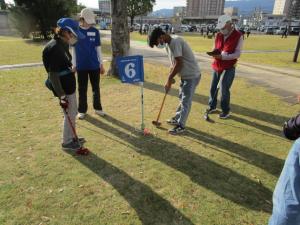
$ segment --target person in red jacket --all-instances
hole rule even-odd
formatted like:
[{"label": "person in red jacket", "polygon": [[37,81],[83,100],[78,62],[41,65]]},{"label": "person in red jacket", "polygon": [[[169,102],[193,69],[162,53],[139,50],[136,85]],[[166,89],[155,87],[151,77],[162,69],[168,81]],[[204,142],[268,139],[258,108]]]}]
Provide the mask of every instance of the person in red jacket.
[{"label": "person in red jacket", "polygon": [[213,72],[210,93],[208,113],[216,112],[217,102],[217,87],[220,80],[221,86],[221,106],[222,112],[219,116],[219,118],[224,119],[228,118],[230,115],[230,89],[232,85],[235,75],[235,71],[237,60],[241,54],[241,50],[243,42],[242,34],[234,28],[231,17],[227,15],[223,15],[218,18],[218,23],[216,29],[221,30],[217,34],[215,39],[214,54],[212,54],[213,60],[212,66]]}]

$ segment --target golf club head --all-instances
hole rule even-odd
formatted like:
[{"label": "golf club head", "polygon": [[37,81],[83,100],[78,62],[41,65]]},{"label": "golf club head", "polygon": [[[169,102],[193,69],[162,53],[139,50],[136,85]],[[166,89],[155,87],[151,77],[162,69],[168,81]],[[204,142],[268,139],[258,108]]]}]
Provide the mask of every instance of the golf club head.
[{"label": "golf club head", "polygon": [[88,149],[84,147],[80,147],[80,148],[76,150],[76,154],[81,155],[88,155],[89,154],[89,150]]},{"label": "golf club head", "polygon": [[157,121],[152,121],[152,124],[157,127],[159,127],[161,124],[161,122]]}]

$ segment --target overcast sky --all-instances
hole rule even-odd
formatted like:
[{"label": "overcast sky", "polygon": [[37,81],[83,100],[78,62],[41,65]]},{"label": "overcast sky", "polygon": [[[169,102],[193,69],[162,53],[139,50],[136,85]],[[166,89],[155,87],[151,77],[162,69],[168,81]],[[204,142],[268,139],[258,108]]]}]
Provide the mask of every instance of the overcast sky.
[{"label": "overcast sky", "polygon": [[[173,8],[175,6],[185,6],[186,4],[186,0],[156,0],[156,5],[154,6],[154,10],[157,10],[165,8]],[[98,0],[78,0],[78,2],[83,4],[84,5],[88,7],[97,8],[98,8]]]}]

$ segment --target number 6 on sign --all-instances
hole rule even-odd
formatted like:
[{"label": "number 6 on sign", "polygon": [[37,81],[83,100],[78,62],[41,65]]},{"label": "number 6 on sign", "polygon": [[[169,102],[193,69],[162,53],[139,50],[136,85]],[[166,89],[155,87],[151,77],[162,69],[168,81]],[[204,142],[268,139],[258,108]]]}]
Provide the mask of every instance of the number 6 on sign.
[{"label": "number 6 on sign", "polygon": [[133,83],[144,82],[144,72],[143,61],[143,57],[139,55],[135,56],[133,56],[119,57],[117,60],[117,65],[120,77],[122,82],[125,83]]},{"label": "number 6 on sign", "polygon": [[135,77],[136,75],[136,70],[133,68],[135,68],[135,64],[133,63],[128,63],[125,67],[125,75],[129,78],[131,79]]}]

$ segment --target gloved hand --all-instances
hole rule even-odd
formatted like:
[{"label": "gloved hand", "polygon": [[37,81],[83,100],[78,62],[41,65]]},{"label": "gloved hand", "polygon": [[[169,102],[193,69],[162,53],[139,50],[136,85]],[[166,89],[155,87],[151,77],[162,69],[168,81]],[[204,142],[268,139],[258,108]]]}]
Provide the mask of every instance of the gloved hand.
[{"label": "gloved hand", "polygon": [[283,132],[286,138],[290,140],[295,140],[299,138],[300,136],[300,114],[299,114],[295,117],[293,117],[284,123],[283,130]]},{"label": "gloved hand", "polygon": [[65,96],[61,97],[60,98],[60,102],[59,103],[61,107],[65,110],[68,108],[68,103],[69,105],[68,101]]}]

